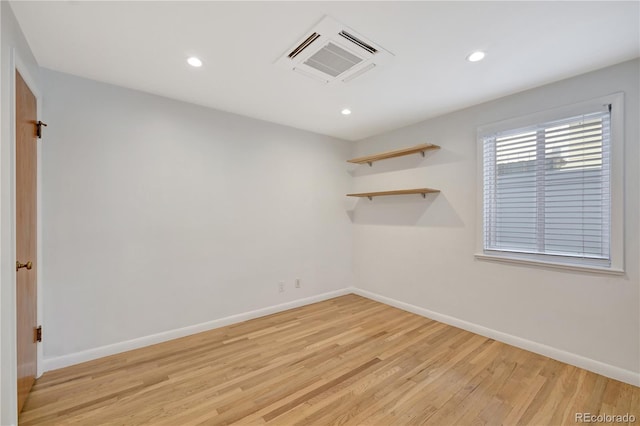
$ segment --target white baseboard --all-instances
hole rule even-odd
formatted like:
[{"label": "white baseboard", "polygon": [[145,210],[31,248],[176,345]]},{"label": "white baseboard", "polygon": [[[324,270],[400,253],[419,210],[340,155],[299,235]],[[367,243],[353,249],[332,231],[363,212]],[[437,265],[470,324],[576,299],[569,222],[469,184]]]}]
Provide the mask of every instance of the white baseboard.
[{"label": "white baseboard", "polygon": [[582,368],[589,371],[636,386],[640,386],[640,373],[634,372],[559,349],[512,335],[446,315],[380,295],[362,289],[351,287],[349,292],[434,320],[484,336],[516,347],[540,354],[559,361]]},{"label": "white baseboard", "polygon": [[163,342],[201,332],[276,313],[352,293],[431,319],[456,327],[563,362],[636,386],[640,386],[640,374],[559,349],[512,335],[400,301],[361,289],[353,287],[346,288],[281,304],[185,327],[108,345],[58,357],[47,358],[43,360],[44,371],[54,370],[111,355]]},{"label": "white baseboard", "polygon": [[209,330],[268,315],[326,300],[351,293],[347,288],[321,294],[252,311],[234,315],[194,325],[116,343],[61,356],[43,359],[44,372],[73,365],[111,355],[128,351]]}]

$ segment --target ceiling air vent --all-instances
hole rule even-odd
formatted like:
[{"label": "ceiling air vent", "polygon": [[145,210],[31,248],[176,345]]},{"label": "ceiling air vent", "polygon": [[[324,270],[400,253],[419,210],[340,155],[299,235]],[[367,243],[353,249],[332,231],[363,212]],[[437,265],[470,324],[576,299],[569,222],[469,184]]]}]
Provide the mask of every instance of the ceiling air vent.
[{"label": "ceiling air vent", "polygon": [[315,79],[324,83],[331,83],[338,82],[347,83],[390,60],[394,55],[326,15],[316,26],[306,33],[304,37],[276,61],[277,65]]}]

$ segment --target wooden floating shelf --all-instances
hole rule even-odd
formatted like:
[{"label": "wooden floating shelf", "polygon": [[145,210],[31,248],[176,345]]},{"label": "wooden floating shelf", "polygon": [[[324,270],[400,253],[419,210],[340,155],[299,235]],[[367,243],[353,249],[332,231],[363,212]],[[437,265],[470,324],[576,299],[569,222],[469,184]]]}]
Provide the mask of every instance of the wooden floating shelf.
[{"label": "wooden floating shelf", "polygon": [[425,151],[429,150],[440,149],[440,146],[432,144],[423,144],[412,147],[393,151],[391,151],[368,156],[351,159],[346,161],[355,164],[364,164],[366,163],[372,166],[372,163],[378,161],[391,158],[409,155],[419,153],[424,157],[425,155]]},{"label": "wooden floating shelf", "polygon": [[375,192],[359,193],[346,194],[347,196],[356,197],[366,197],[370,199],[370,201],[373,197],[382,196],[401,195],[420,194],[425,199],[427,193],[437,193],[441,191],[429,188],[418,188],[416,189],[407,189]]}]

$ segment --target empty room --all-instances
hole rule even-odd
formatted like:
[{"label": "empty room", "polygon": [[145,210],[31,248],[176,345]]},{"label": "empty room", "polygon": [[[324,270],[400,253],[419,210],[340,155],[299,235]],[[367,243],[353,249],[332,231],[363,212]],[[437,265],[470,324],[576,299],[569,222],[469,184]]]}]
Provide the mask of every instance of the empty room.
[{"label": "empty room", "polygon": [[427,425],[640,425],[640,1],[43,1],[1,1],[0,6],[0,425],[8,425]]}]

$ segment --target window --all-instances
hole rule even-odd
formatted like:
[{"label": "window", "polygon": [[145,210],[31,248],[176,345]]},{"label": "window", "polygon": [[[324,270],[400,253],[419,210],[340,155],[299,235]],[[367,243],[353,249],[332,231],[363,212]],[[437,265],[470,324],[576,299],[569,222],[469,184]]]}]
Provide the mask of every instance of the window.
[{"label": "window", "polygon": [[612,103],[593,102],[574,111],[566,109],[555,114],[546,114],[544,121],[524,125],[502,124],[499,129],[481,132],[483,193],[483,253],[493,256],[608,269],[612,267]]}]

